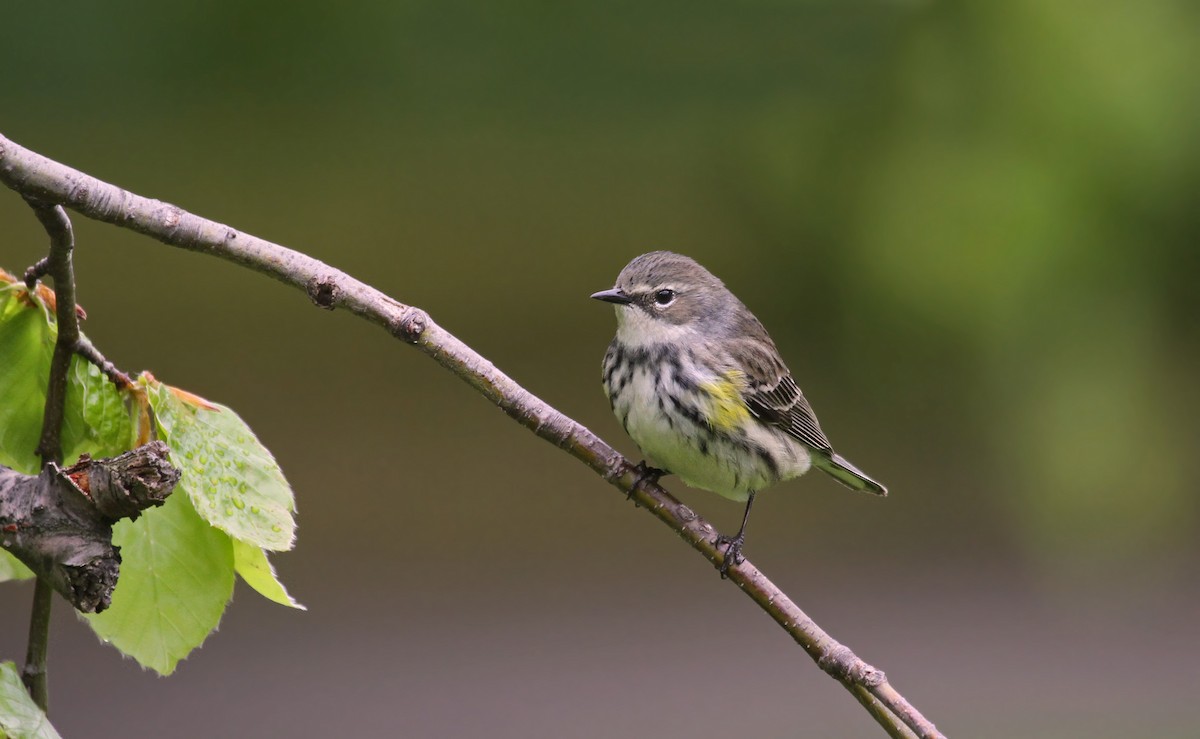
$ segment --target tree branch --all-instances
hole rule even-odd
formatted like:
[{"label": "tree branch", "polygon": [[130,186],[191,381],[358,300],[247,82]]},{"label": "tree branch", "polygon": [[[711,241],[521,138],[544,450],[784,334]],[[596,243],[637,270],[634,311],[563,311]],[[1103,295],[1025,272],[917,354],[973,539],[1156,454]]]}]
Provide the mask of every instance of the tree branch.
[{"label": "tree branch", "polygon": [[112,544],[112,523],[122,518],[136,518],[145,507],[161,505],[178,480],[180,473],[167,461],[168,447],[160,441],[107,460],[94,461],[85,455],[72,467],[63,471],[61,436],[71,358],[77,352],[100,365],[109,377],[130,380],[111,365],[82,336],[78,324],[82,313],[76,304],[72,256],[74,240],[70,221],[63,207],[25,197],[50,238],[49,254],[25,272],[26,287],[33,290],[39,277],[49,274],[54,281],[53,306],[56,315],[57,337],[51,361],[41,434],[37,451],[44,463],[41,475],[27,476],[0,465],[0,543],[37,574],[31,613],[27,653],[22,678],[34,701],[44,711],[48,710],[47,656],[53,592],[57,591],[81,612],[98,612],[107,608],[117,581],[120,559],[118,548]]},{"label": "tree branch", "polygon": [[52,461],[37,475],[26,475],[0,465],[0,543],[81,612],[101,612],[109,606],[121,559],[118,549],[112,543],[112,524],[123,518],[136,519],[144,509],[162,504],[178,482],[180,472],[168,462],[169,449],[163,441],[155,441],[112,458],[94,460],[85,455],[74,465],[65,469]]},{"label": "tree branch", "polygon": [[26,658],[21,675],[24,684],[34,702],[44,713],[48,713],[49,692],[47,660],[50,624],[54,587],[49,580],[39,575],[35,582],[35,588],[31,604],[31,613]]},{"label": "tree branch", "polygon": [[25,271],[23,280],[27,288],[31,291],[35,289],[37,281],[47,274],[49,267],[49,257],[43,257]]},{"label": "tree branch", "polygon": [[[633,464],[589,430],[534,396],[449,332],[437,325],[425,311],[400,303],[368,285],[309,256],[190,213],[168,203],[139,196],[41,156],[0,136],[0,181],[24,195],[61,203],[87,217],[136,231],[170,245],[222,258],[303,290],[317,306],[328,309],[343,308],[379,326],[432,357],[534,433],[581,460],[617,488],[629,492],[641,506],[661,520],[714,565],[721,561],[714,528],[659,486],[641,480]],[[771,616],[823,670],[842,683],[892,736],[906,736],[907,730],[923,738],[942,737],[935,727],[888,684],[883,672],[869,665],[827,634],[748,560],[729,570],[729,578]]]},{"label": "tree branch", "polygon": [[[44,204],[27,196],[26,200],[50,237],[49,255],[25,271],[25,282],[28,287],[41,276],[48,274],[54,279],[57,296],[55,308],[59,332],[53,353],[44,410],[42,431],[37,451],[45,468],[62,462],[61,431],[65,402],[69,364],[79,337],[78,318],[75,313],[75,303],[72,255],[74,240],[70,220],[61,206]],[[38,575],[32,602],[27,652],[22,678],[34,701],[44,712],[48,712],[47,654],[54,582],[44,575]]]},{"label": "tree branch", "polygon": [[126,390],[133,387],[134,383],[131,377],[119,369],[102,355],[96,347],[85,337],[81,335],[76,343],[76,353],[90,363],[96,366],[119,390]]},{"label": "tree branch", "polygon": [[55,308],[58,333],[52,360],[44,412],[42,432],[37,452],[45,465],[62,462],[62,455],[60,435],[65,405],[68,368],[80,335],[76,305],[72,258],[74,239],[71,223],[64,209],[60,205],[47,204],[26,195],[26,200],[50,237],[49,254],[44,263],[40,261],[25,273],[27,285],[31,276],[40,273],[49,274],[54,281],[56,299]]}]

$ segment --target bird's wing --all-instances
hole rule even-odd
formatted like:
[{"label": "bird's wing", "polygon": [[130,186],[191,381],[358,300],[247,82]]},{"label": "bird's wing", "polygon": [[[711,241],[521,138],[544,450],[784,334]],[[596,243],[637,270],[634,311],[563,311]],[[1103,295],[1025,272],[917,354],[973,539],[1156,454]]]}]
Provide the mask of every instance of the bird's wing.
[{"label": "bird's wing", "polygon": [[770,340],[749,337],[738,341],[730,355],[738,358],[739,369],[745,374],[745,384],[741,392],[750,412],[763,421],[775,425],[813,449],[832,454],[832,448],[807,400],[802,393]]}]

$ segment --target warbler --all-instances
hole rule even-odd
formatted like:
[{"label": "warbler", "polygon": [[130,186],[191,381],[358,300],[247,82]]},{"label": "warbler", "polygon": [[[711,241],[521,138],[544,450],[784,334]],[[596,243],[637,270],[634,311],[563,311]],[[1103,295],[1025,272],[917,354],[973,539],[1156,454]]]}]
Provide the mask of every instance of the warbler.
[{"label": "warbler", "polygon": [[814,465],[854,490],[886,495],[886,488],[834,451],[815,415],[762,324],[720,280],[693,259],[665,250],[637,256],[621,271],[613,288],[594,293],[592,298],[614,304],[618,328],[603,360],[603,385],[615,415],[647,459],[638,466],[643,475],[653,479],[673,473],[689,485],[747,504],[737,535],[719,537],[717,546],[726,548],[719,569],[723,577],[741,561],[747,522],[757,493],[778,482],[800,476]]}]

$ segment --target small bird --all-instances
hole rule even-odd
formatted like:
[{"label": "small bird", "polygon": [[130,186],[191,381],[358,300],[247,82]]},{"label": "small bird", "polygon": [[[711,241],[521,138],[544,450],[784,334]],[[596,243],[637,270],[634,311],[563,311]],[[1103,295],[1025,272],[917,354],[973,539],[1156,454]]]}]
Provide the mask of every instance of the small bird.
[{"label": "small bird", "polygon": [[687,484],[747,504],[737,536],[719,536],[718,545],[726,547],[719,570],[725,578],[730,567],[740,563],[748,518],[757,493],[770,485],[805,474],[813,464],[854,490],[886,495],[887,489],[835,452],[763,325],[721,281],[693,259],[665,250],[637,256],[622,270],[613,288],[594,293],[592,298],[614,304],[618,328],[603,361],[603,385],[616,417],[647,458],[638,468],[644,477],[655,481],[664,474],[675,474]]}]

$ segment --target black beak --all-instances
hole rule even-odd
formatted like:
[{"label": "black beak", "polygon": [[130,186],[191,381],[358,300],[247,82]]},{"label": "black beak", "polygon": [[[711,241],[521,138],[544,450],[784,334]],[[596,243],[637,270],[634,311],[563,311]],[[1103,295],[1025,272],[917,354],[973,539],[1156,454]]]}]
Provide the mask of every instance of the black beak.
[{"label": "black beak", "polygon": [[628,305],[634,300],[617,287],[612,289],[600,291],[593,294],[589,297],[595,299],[620,305]]}]

